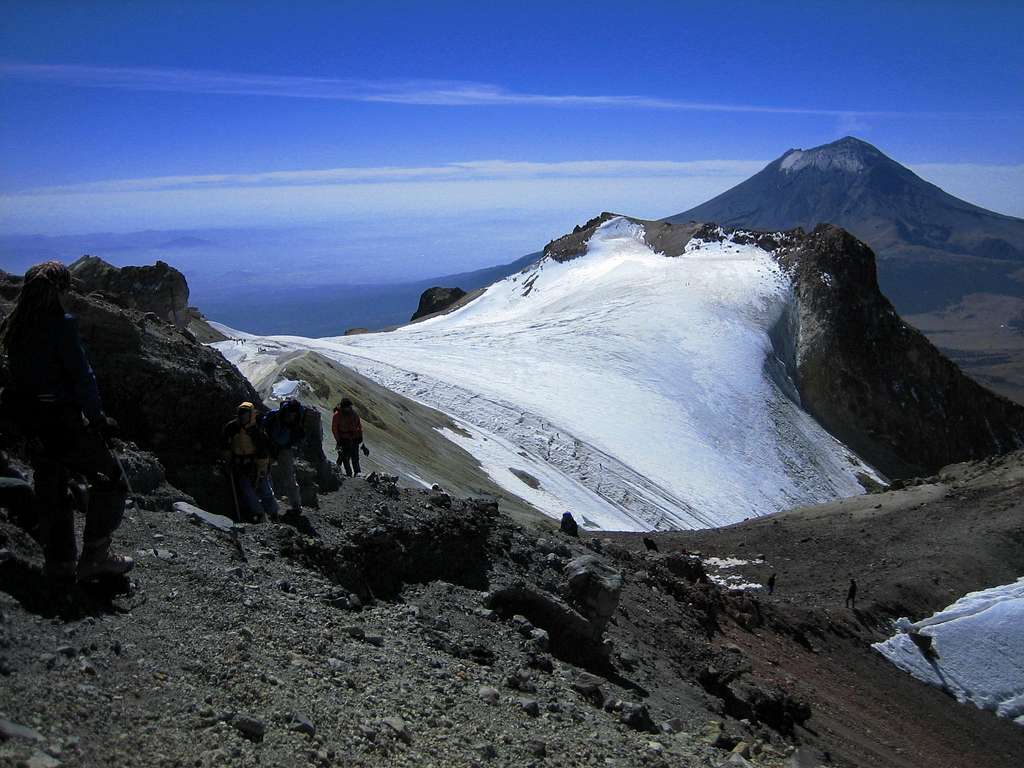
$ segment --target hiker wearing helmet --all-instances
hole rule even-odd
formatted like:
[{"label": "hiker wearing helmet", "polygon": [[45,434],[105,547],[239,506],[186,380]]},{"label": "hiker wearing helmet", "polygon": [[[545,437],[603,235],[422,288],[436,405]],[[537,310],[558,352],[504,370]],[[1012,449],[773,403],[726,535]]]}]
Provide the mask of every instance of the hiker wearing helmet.
[{"label": "hiker wearing helmet", "polygon": [[306,438],[304,426],[305,409],[297,399],[285,399],[277,410],[271,411],[261,418],[261,424],[268,439],[271,458],[278,462],[284,474],[284,488],[291,506],[290,512],[301,512],[301,496],[295,476],[295,450]]},{"label": "hiker wearing helmet", "polygon": [[276,519],[278,508],[269,476],[269,447],[268,440],[258,421],[254,405],[250,402],[242,402],[238,407],[235,418],[226,424],[222,432],[223,455],[227,463],[236,509],[236,519],[243,521],[264,522],[267,516]]},{"label": "hiker wearing helmet", "polygon": [[[116,422],[104,414],[95,376],[82,345],[75,317],[65,313],[61,298],[71,287],[70,273],[64,264],[52,260],[29,268],[14,308],[0,325],[0,343],[7,353],[14,391],[3,395],[8,408],[16,400],[20,424],[29,438],[39,516],[38,535],[44,549],[46,575],[55,594],[69,594],[77,578],[82,580],[104,575],[122,575],[134,566],[131,558],[110,552],[111,537],[123,518],[128,486],[118,461],[107,446],[106,439],[116,428]],[[86,477],[89,487],[82,551],[79,557],[72,508],[68,496],[68,484],[72,474]]]},{"label": "hiker wearing helmet", "polygon": [[359,453],[360,445],[364,454],[369,456],[369,451],[363,443],[363,433],[360,419],[350,399],[344,398],[334,410],[332,421],[332,432],[336,440],[338,454],[337,463],[343,466],[347,476],[361,475]]}]

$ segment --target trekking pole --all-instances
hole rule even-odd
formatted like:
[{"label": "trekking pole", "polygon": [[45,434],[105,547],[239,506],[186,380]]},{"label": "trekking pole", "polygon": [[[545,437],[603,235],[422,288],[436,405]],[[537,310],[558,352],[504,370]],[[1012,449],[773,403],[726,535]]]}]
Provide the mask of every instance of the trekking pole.
[{"label": "trekking pole", "polygon": [[[108,447],[115,460],[128,491],[129,496],[134,496],[134,491],[132,487],[127,473],[125,470],[121,460],[116,451],[113,450]],[[132,499],[132,500],[134,504],[134,499]]]},{"label": "trekking pole", "polygon": [[101,434],[101,438],[104,446],[113,458],[119,470],[121,477],[125,483],[130,503],[135,506],[134,492],[127,473],[117,452],[112,446],[106,436]]}]

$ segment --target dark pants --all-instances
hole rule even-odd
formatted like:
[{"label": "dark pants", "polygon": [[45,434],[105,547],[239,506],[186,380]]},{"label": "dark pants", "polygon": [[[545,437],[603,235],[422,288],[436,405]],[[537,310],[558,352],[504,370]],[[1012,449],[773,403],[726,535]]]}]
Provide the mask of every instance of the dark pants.
[{"label": "dark pants", "polygon": [[85,531],[82,539],[86,545],[108,538],[122,521],[127,493],[127,483],[116,460],[97,431],[85,429],[77,410],[46,407],[37,419],[37,438],[42,447],[33,452],[32,461],[35,473],[36,508],[39,520],[39,536],[47,563],[71,563],[78,559],[74,525],[74,506],[67,486],[73,474],[84,476],[88,484]]},{"label": "dark pants", "polygon": [[337,463],[343,466],[347,476],[351,477],[355,473],[360,473],[359,447],[361,443],[358,439],[344,438],[337,443],[338,456]]},{"label": "dark pants", "polygon": [[255,522],[265,517],[275,517],[278,513],[278,501],[274,497],[269,472],[259,476],[252,462],[239,462],[231,468],[231,477],[234,483],[234,503],[238,504],[237,515],[238,522]]}]

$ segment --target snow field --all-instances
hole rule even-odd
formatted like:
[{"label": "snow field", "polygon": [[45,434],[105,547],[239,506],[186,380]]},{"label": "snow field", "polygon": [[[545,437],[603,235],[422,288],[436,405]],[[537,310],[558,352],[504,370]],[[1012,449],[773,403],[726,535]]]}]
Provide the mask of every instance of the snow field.
[{"label": "snow field", "polygon": [[[967,594],[945,609],[915,624],[901,618],[897,623],[900,632],[884,642],[873,644],[873,648],[898,667],[924,682],[947,691],[961,702],[968,702],[1024,725],[1024,577],[1013,583]],[[926,657],[908,635],[913,631],[932,638],[933,659]]]},{"label": "snow field", "polygon": [[314,349],[400,393],[450,414],[479,439],[468,447],[501,486],[523,498],[530,489],[508,469],[519,466],[542,480],[534,502],[553,518],[568,510],[603,527],[629,530],[719,526],[796,505],[861,493],[857,473],[875,474],[782,393],[766,372],[766,362],[774,353],[768,333],[792,298],[788,280],[770,254],[749,243],[692,241],[678,259],[656,254],[645,244],[643,227],[618,217],[602,225],[589,240],[586,254],[564,264],[545,258],[528,271],[491,285],[478,299],[451,313],[386,333],[324,339],[285,337],[247,341],[245,356],[225,341],[216,346],[239,358],[244,373],[262,370],[254,345],[271,355],[287,350]]}]

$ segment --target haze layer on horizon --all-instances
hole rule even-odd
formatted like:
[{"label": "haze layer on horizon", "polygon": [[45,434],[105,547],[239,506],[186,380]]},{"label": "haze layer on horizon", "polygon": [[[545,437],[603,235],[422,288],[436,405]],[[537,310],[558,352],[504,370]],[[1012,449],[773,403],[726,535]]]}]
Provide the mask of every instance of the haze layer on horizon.
[{"label": "haze layer on horizon", "polygon": [[4,3],[5,24],[0,29],[0,266],[17,269],[42,248],[70,260],[86,250],[116,261],[160,256],[180,261],[192,281],[238,279],[277,268],[282,279],[356,283],[413,280],[511,261],[604,209],[653,218],[683,211],[740,182],[789,147],[812,147],[854,133],[958,197],[1003,213],[1024,216],[1024,54],[1016,43],[1024,11],[1009,4],[774,3],[640,3],[624,14],[619,4],[513,5],[305,3],[293,10],[270,3],[209,2],[192,7],[154,2]]}]

